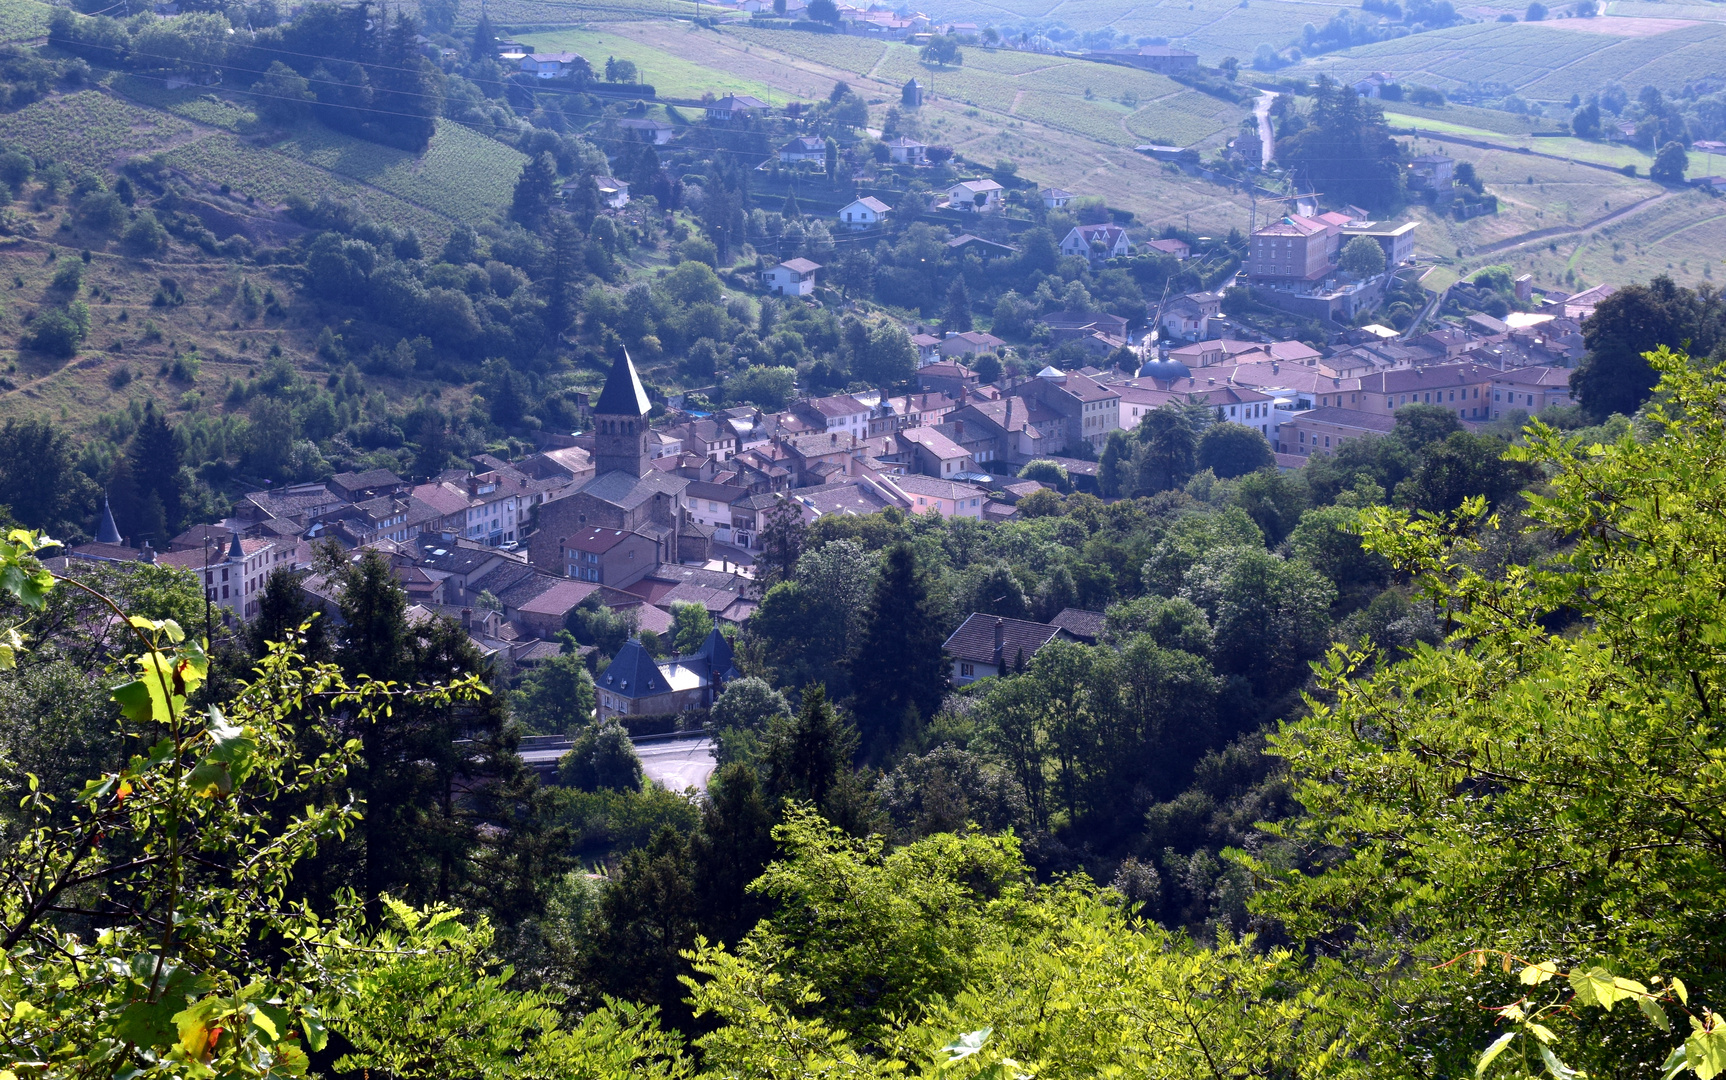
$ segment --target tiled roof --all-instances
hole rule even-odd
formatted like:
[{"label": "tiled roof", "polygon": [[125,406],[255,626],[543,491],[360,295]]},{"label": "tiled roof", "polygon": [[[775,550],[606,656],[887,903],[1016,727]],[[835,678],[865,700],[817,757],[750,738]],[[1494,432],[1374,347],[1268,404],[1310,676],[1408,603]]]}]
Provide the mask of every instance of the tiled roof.
[{"label": "tiled roof", "polygon": [[1386,433],[1394,430],[1395,424],[1394,418],[1365,411],[1333,407],[1322,407],[1297,414],[1296,419],[1301,420]]},{"label": "tiled roof", "polygon": [[1068,607],[1062,610],[1050,620],[1050,624],[1066,631],[1075,637],[1092,641],[1097,640],[1102,634],[1105,626],[1106,616],[1101,612]]},{"label": "tiled roof", "polygon": [[942,646],[947,654],[957,659],[986,664],[995,664],[995,630],[998,625],[1002,632],[1002,658],[1004,665],[1013,665],[1022,653],[1027,663],[1037,651],[1063,633],[1060,627],[1043,623],[972,613]]},{"label": "tiled roof", "polygon": [[613,471],[596,477],[581,487],[580,492],[623,509],[632,509],[650,500],[657,494],[675,495],[682,492],[689,484],[688,479],[655,471],[639,478],[622,471]]}]

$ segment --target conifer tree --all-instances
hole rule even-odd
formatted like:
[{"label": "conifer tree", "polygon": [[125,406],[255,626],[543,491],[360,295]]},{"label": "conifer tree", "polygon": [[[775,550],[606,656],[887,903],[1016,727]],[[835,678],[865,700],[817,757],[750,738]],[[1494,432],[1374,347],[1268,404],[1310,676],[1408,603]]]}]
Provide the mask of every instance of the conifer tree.
[{"label": "conifer tree", "polygon": [[955,278],[947,293],[946,305],[941,322],[943,330],[961,332],[971,330],[973,326],[970,296],[964,279],[962,275]]},{"label": "conifer tree", "polygon": [[882,760],[913,726],[934,713],[945,694],[946,669],[941,650],[944,637],[929,596],[927,580],[910,545],[901,543],[886,552],[857,649],[850,660],[856,709],[867,754],[873,760]]},{"label": "conifer tree", "polygon": [[511,218],[530,230],[537,231],[545,225],[552,210],[556,196],[556,165],[549,152],[542,152],[524,165],[514,189],[511,208]]}]

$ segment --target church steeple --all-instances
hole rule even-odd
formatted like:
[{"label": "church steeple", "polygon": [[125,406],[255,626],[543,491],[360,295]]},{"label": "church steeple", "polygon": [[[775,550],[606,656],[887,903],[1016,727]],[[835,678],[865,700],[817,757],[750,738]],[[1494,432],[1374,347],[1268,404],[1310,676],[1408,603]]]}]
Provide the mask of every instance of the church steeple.
[{"label": "church steeple", "polygon": [[650,402],[626,350],[621,352],[594,407],[595,435],[594,461],[597,475],[621,471],[637,477],[645,475],[649,467],[648,435]]},{"label": "church steeple", "polygon": [[106,495],[96,537],[96,542],[104,544],[119,545],[123,542],[116,525],[107,496]]}]

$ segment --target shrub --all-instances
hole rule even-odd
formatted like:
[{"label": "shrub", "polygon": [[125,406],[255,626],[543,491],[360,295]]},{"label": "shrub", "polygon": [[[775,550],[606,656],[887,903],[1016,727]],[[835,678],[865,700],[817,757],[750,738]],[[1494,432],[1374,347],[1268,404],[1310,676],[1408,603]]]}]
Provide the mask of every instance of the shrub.
[{"label": "shrub", "polygon": [[159,255],[166,251],[168,242],[167,232],[152,212],[142,211],[126,229],[122,238],[123,246],[128,253],[138,257],[149,257]]},{"label": "shrub", "polygon": [[84,339],[89,330],[89,310],[82,301],[75,301],[65,308],[50,308],[37,315],[23,341],[24,347],[57,357],[67,358],[75,354],[78,346]]}]

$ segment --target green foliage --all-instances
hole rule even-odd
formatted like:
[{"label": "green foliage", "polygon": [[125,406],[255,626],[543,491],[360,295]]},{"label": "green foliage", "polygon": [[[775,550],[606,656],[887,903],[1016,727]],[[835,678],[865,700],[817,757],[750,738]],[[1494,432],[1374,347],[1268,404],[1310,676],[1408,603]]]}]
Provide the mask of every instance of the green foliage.
[{"label": "green foliage", "polygon": [[779,410],[785,408],[794,389],[796,373],[794,368],[753,365],[727,380],[724,387],[727,400],[755,404],[766,410]]},{"label": "green foliage", "polygon": [[1212,470],[1217,477],[1227,479],[1242,476],[1273,465],[1274,459],[1268,442],[1257,429],[1230,422],[1219,422],[1208,427],[1197,444],[1196,461],[1199,468]]},{"label": "green foliage", "polygon": [[[1720,600],[1709,553],[1719,545],[1720,518],[1710,510],[1722,481],[1715,463],[1726,434],[1718,397],[1726,372],[1662,350],[1652,355],[1665,401],[1649,441],[1586,447],[1536,423],[1516,457],[1548,470],[1550,495],[1528,498],[1530,524],[1573,540],[1562,561],[1482,573],[1475,561],[1501,527],[1477,498],[1446,519],[1375,508],[1364,515],[1368,545],[1416,580],[1452,631],[1444,648],[1422,648],[1399,664],[1374,670],[1369,655],[1338,647],[1329,657],[1309,716],[1272,741],[1287,762],[1308,815],[1279,828],[1298,843],[1348,836],[1335,862],[1310,874],[1271,871],[1278,885],[1262,906],[1303,939],[1327,938],[1345,910],[1352,956],[1393,948],[1432,964],[1473,949],[1487,927],[1497,947],[1521,955],[1570,957],[1578,967],[1603,954],[1631,970],[1674,964],[1716,988],[1706,944],[1719,939],[1722,863],[1700,822],[1717,813],[1722,791],[1713,746],[1723,674],[1708,642]],[[1665,1053],[1647,1035],[1589,1021],[1599,1031],[1568,1060],[1593,1072],[1637,1060],[1652,1068]],[[1486,1042],[1479,1014],[1467,1006],[1443,1011],[1449,1037],[1428,1048],[1436,1069],[1465,1069],[1464,1049]],[[1429,999],[1444,991],[1417,978],[1394,990],[1399,1001]],[[1383,1029],[1377,1037],[1405,1045],[1412,1032]]]},{"label": "green foliage", "polygon": [[587,791],[595,791],[604,789],[624,791],[639,789],[645,781],[642,769],[627,732],[617,720],[595,721],[587,723],[578,733],[570,749],[558,760],[558,782]]},{"label": "green foliage", "polygon": [[514,714],[537,731],[549,733],[567,733],[588,723],[596,703],[593,681],[581,657],[573,652],[566,652],[541,662],[523,678],[520,689],[513,695]]},{"label": "green foliage", "polygon": [[704,605],[697,603],[673,604],[672,648],[677,655],[692,655],[699,649],[714,627],[712,616]]},{"label": "green foliage", "polygon": [[1062,493],[1071,492],[1071,482],[1065,467],[1054,461],[1039,459],[1027,463],[1018,473],[1019,478],[1034,480]]},{"label": "green foliage", "polygon": [[1361,279],[1371,278],[1383,272],[1387,263],[1382,246],[1370,236],[1356,236],[1343,246],[1338,262],[1340,268]]}]

